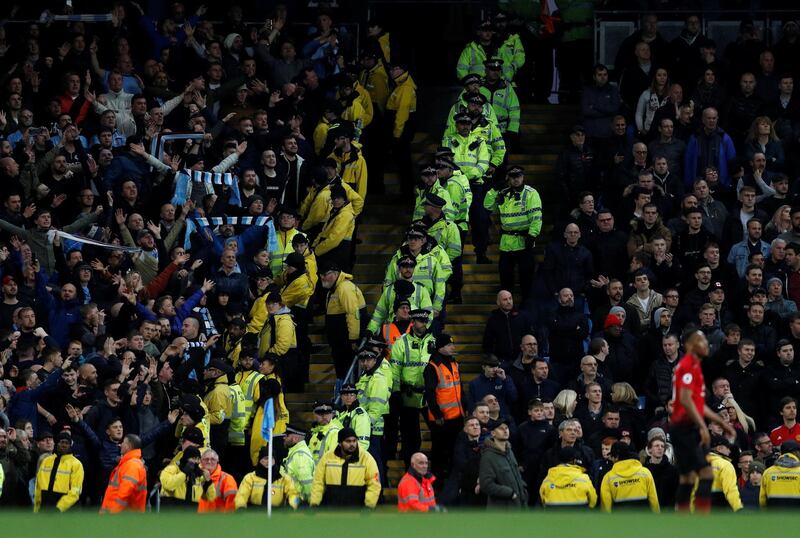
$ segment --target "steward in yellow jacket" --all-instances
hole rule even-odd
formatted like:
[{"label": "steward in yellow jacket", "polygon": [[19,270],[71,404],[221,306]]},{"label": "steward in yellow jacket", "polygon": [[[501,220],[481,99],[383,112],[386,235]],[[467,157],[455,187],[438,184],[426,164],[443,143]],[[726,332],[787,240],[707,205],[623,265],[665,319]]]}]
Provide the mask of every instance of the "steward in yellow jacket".
[{"label": "steward in yellow jacket", "polygon": [[352,275],[344,272],[333,262],[327,261],[319,267],[322,286],[327,292],[326,299],[325,332],[330,346],[337,379],[344,379],[352,362],[355,348],[367,325],[368,321],[365,301],[361,291],[352,280]]},{"label": "steward in yellow jacket", "polygon": [[649,469],[645,468],[631,451],[628,444],[618,441],[612,445],[609,460],[616,462],[602,480],[600,496],[602,509],[606,512],[628,508],[634,508],[643,509],[649,505],[650,510],[656,513],[660,512],[655,482]]},{"label": "steward in yellow jacket", "polygon": [[294,208],[281,208],[276,216],[277,224],[276,229],[277,249],[269,253],[270,255],[270,265],[273,275],[277,275],[281,273],[283,264],[287,256],[294,251],[292,240],[296,234],[300,233],[296,227],[299,222],[299,214]]},{"label": "steward in yellow jacket", "polygon": [[381,491],[378,467],[374,459],[367,451],[360,449],[355,432],[349,428],[338,431],[338,446],[333,450],[325,454],[317,464],[310,499],[310,506],[341,507],[362,507],[375,508]]},{"label": "steward in yellow jacket", "polygon": [[367,193],[368,172],[366,163],[359,144],[353,141],[354,134],[352,125],[343,121],[338,125],[330,130],[330,135],[333,140],[335,150],[328,156],[337,163],[337,172],[344,182],[351,186],[359,195],[362,199],[366,199]]},{"label": "steward in yellow jacket", "polygon": [[168,465],[160,472],[159,479],[161,486],[161,506],[186,507],[197,510],[200,500],[209,501],[216,500],[216,491],[209,472],[200,468],[200,450],[195,447],[189,447],[184,450],[178,463],[172,463]]},{"label": "steward in yellow jacket", "polygon": [[[738,487],[736,472],[729,458],[730,454],[730,446],[724,437],[714,435],[712,439],[711,452],[707,455],[707,460],[712,467],[713,477],[711,489],[711,501],[712,511],[718,510],[725,511],[732,509],[735,513],[743,508],[743,504]],[[722,444],[717,446],[713,445],[713,439],[719,437]]]},{"label": "steward in yellow jacket", "polygon": [[389,95],[389,90],[388,75],[382,62],[378,61],[378,56],[377,51],[372,51],[368,50],[362,55],[361,64],[363,68],[360,75],[360,83],[369,93],[374,108],[377,108],[382,115],[384,113]]},{"label": "steward in yellow jacket", "polygon": [[759,503],[761,507],[774,508],[789,508],[796,510],[800,505],[800,444],[794,441],[785,441],[781,446],[781,455],[776,461],[774,465],[766,469],[762,478]]},{"label": "steward in yellow jacket", "polygon": [[364,201],[362,197],[337,175],[338,165],[333,159],[327,159],[322,163],[327,175],[317,175],[313,177],[314,185],[309,190],[300,207],[300,214],[303,220],[301,228],[306,233],[312,232],[316,236],[318,230],[328,217],[331,207],[330,190],[333,185],[342,185],[346,190],[348,199],[352,205],[354,214],[357,218],[363,209]]},{"label": "steward in yellow jacket", "polygon": [[269,316],[259,336],[259,356],[270,353],[280,357],[282,368],[284,388],[284,392],[301,392],[305,376],[302,370],[297,345],[296,327],[290,309],[284,305],[281,295],[277,292],[270,292],[265,301]]},{"label": "steward in yellow jacket", "polygon": [[393,139],[400,139],[403,135],[407,127],[411,127],[409,132],[413,132],[413,124],[417,106],[416,85],[409,73],[398,64],[393,64],[391,72],[395,85],[396,85],[389,98],[386,106],[388,123],[391,127],[391,131]]},{"label": "steward in yellow jacket", "polygon": [[351,204],[347,200],[346,190],[341,186],[336,185],[331,188],[331,197],[332,207],[327,220],[312,246],[315,253],[319,258],[321,264],[332,262],[348,271],[352,264],[352,241],[355,228],[355,218]]},{"label": "steward in yellow jacket", "polygon": [[[43,459],[39,465],[36,477],[34,495],[34,512],[58,510],[60,512],[65,512],[74,506],[81,495],[84,477],[84,470],[82,464],[72,453],[72,435],[68,432],[62,432],[58,434],[55,453]],[[6,487],[14,487],[16,484],[7,484]]]},{"label": "steward in yellow jacket", "polygon": [[267,354],[262,356],[258,371],[264,377],[258,381],[258,386],[255,391],[254,415],[250,431],[250,459],[253,466],[257,465],[259,450],[268,444],[262,436],[262,426],[265,402],[269,399],[273,399],[273,408],[275,424],[273,431],[274,436],[282,435],[286,431],[286,427],[289,421],[289,412],[284,399],[282,381],[276,370],[280,359],[275,354]]},{"label": "steward in yellow jacket", "polygon": [[293,252],[284,260],[284,269],[282,273],[282,277],[280,292],[284,305],[292,309],[293,314],[295,314],[295,307],[303,309],[307,307],[308,302],[314,292],[314,282],[311,276],[308,272],[308,263],[310,257],[315,271],[316,269],[316,258],[309,252],[309,256],[305,257],[297,252]]},{"label": "steward in yellow jacket", "polygon": [[[306,235],[302,232],[294,235],[291,241],[292,251],[288,254],[295,253],[299,254],[303,257],[305,264],[305,270],[314,286],[316,285],[317,275],[317,267],[316,258],[309,247],[309,241]],[[284,273],[285,265],[280,272],[276,274],[273,282],[277,285],[281,287],[286,284],[286,276]]]},{"label": "steward in yellow jacket", "polygon": [[[361,128],[362,130],[372,122],[374,115],[374,109],[372,100],[369,93],[358,81],[358,72],[355,67],[346,66],[338,87],[336,97],[341,102],[351,99],[355,99],[362,111]],[[345,111],[343,117],[347,116]]]},{"label": "steward in yellow jacket", "polygon": [[559,455],[561,464],[549,469],[539,491],[539,495],[544,508],[548,510],[570,508],[594,508],[597,503],[597,494],[591,481],[578,459],[578,452],[571,447],[561,448]]},{"label": "steward in yellow jacket", "polygon": [[[258,461],[253,471],[245,475],[238,487],[234,502],[236,511],[250,507],[265,508],[268,494],[266,487],[268,476],[268,467],[270,463],[269,451],[268,447],[262,447],[258,454]],[[281,475],[277,467],[273,467],[272,478],[272,496],[271,503],[273,507],[281,507],[287,497],[285,485],[292,486],[291,482],[287,483]]]},{"label": "steward in yellow jacket", "polygon": [[313,132],[312,137],[315,153],[320,155],[328,139],[328,133],[333,124],[338,123],[341,119],[341,115],[343,108],[339,102],[335,100],[326,100],[322,115]]}]

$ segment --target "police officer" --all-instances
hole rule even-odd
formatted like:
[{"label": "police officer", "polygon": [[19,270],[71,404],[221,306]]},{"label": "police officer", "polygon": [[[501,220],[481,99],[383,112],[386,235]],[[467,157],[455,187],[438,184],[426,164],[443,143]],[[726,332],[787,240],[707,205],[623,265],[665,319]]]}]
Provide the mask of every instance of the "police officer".
[{"label": "police officer", "polygon": [[476,39],[472,41],[465,47],[460,55],[457,65],[456,74],[460,79],[470,73],[474,73],[482,76],[484,72],[483,62],[487,59],[497,55],[509,60],[507,76],[509,81],[513,78],[514,74],[512,63],[513,57],[511,54],[511,50],[507,45],[499,46],[495,39],[495,28],[491,21],[486,20],[480,23],[477,29]]},{"label": "police officer", "polygon": [[[467,108],[466,112],[470,117],[472,121],[472,131],[478,134],[487,144],[490,154],[490,166],[488,172],[488,176],[494,176],[496,170],[502,166],[505,160],[506,150],[505,142],[492,108],[488,103],[487,97],[478,91],[466,97],[467,104]],[[492,112],[487,116],[485,113],[486,109]]]},{"label": "police officer", "polygon": [[352,428],[356,433],[360,445],[364,450],[368,450],[370,446],[370,439],[372,429],[369,416],[358,400],[359,389],[353,383],[344,383],[339,393],[341,398],[342,407],[338,412],[336,418],[344,428]]},{"label": "police officer", "polygon": [[410,257],[414,259],[416,263],[413,273],[413,280],[427,288],[431,298],[434,317],[443,310],[446,292],[446,283],[452,272],[452,267],[446,253],[436,244],[433,248],[428,241],[427,229],[423,225],[412,225],[406,233],[406,243],[400,247],[389,263],[384,279],[384,288],[390,285],[397,280],[398,272],[398,262],[401,258]]},{"label": "police officer", "polygon": [[415,309],[410,312],[411,332],[400,337],[391,348],[392,398],[389,421],[391,427],[386,428],[385,452],[388,456],[387,460],[395,458],[397,438],[397,423],[399,419],[399,430],[403,440],[402,447],[402,457],[406,464],[410,464],[411,456],[418,451],[421,443],[419,420],[420,411],[423,407],[424,382],[423,371],[429,360],[434,340],[433,334],[428,331],[430,311],[422,309]]},{"label": "police officer", "polygon": [[452,274],[449,281],[451,289],[448,302],[454,304],[462,304],[461,292],[463,285],[462,250],[461,235],[458,227],[445,212],[448,201],[434,193],[429,192],[426,197],[424,205],[425,217],[421,220],[428,229],[428,234],[435,239],[439,246],[445,250],[451,263],[452,269]]},{"label": "police officer", "polygon": [[508,146],[513,150],[517,150],[519,146],[520,108],[518,97],[512,85],[501,77],[504,60],[497,58],[493,58],[484,62],[486,70],[486,76],[480,91],[486,97],[494,112],[497,119],[498,128],[503,135]]},{"label": "police officer", "polygon": [[549,469],[545,478],[540,487],[539,494],[542,504],[547,509],[596,507],[597,501],[597,494],[583,465],[580,451],[571,446],[560,448],[559,453],[560,464]]},{"label": "police officer", "polygon": [[357,385],[359,399],[368,414],[371,426],[371,434],[369,446],[369,452],[375,459],[381,472],[382,484],[385,479],[385,470],[382,463],[382,449],[384,430],[384,417],[389,414],[389,402],[392,382],[391,377],[387,378],[386,372],[381,366],[382,362],[376,353],[369,350],[362,350],[358,356],[358,360],[360,376]]},{"label": "police officer", "polygon": [[[398,297],[395,299],[394,306],[395,317],[390,323],[383,324],[380,330],[380,336],[385,342],[386,347],[389,353],[391,352],[391,346],[404,334],[411,332],[411,322],[410,318],[411,304],[408,299]],[[389,371],[391,375],[391,368]]]},{"label": "police officer", "polygon": [[788,508],[797,509],[800,505],[800,443],[792,440],[783,442],[780,448],[781,456],[776,460],[775,464],[766,469],[762,478],[759,502],[761,507],[776,508]]},{"label": "police officer", "polygon": [[[413,280],[416,262],[412,256],[404,256],[397,260],[397,273],[398,279],[390,285],[384,287],[367,328],[368,332],[374,334],[380,330],[382,326],[390,322],[392,313],[397,311],[393,304],[399,297],[409,300],[410,309],[424,308],[432,312],[433,308],[430,293],[424,285]],[[383,340],[390,345],[389,339],[384,335]]]},{"label": "police officer", "polygon": [[709,447],[711,451],[706,458],[712,467],[713,477],[711,492],[711,501],[712,511],[716,510],[727,511],[731,509],[736,512],[743,508],[743,504],[738,487],[736,472],[730,460],[731,452],[731,445],[725,437],[720,435],[712,435]]},{"label": "police officer", "polygon": [[[473,73],[465,76],[460,81],[464,89],[459,96],[457,101],[452,106],[448,114],[446,132],[451,133],[455,131],[454,116],[459,113],[466,112],[468,107],[467,97],[481,92],[482,78],[478,75]],[[497,117],[492,106],[487,102],[482,112],[485,117],[491,121],[497,123]]]},{"label": "police officer", "polygon": [[329,403],[323,402],[316,402],[313,407],[313,411],[315,419],[315,424],[311,430],[308,445],[313,457],[315,464],[319,461],[325,453],[333,449],[336,445],[337,433],[342,427],[340,422],[335,418],[333,406]]},{"label": "police officer", "polygon": [[[284,489],[287,493],[287,501],[292,508],[296,508],[302,503],[307,503],[310,496],[315,466],[312,453],[305,440],[307,432],[295,425],[288,424],[286,428],[286,434],[284,438],[284,447],[289,451],[281,464],[280,473],[284,480]],[[287,486],[290,481],[293,487]]]},{"label": "police officer", "polygon": [[430,193],[441,198],[446,202],[445,207],[445,211],[449,219],[453,220],[456,215],[455,208],[453,204],[449,193],[446,188],[442,186],[438,180],[436,167],[433,165],[427,165],[422,168],[420,175],[421,179],[416,189],[415,198],[415,205],[412,217],[413,222],[420,219],[425,215],[425,203]]},{"label": "police officer", "polygon": [[655,482],[649,469],[643,467],[636,454],[632,452],[628,444],[618,440],[611,447],[609,459],[615,463],[604,477],[601,484],[601,504],[603,511],[609,512],[625,508],[641,508],[648,505],[653,512],[658,513],[660,509],[657,496]]},{"label": "police officer", "polygon": [[454,215],[453,220],[459,228],[463,245],[466,234],[469,228],[468,223],[469,210],[472,200],[472,193],[469,181],[457,168],[453,160],[451,155],[436,155],[437,176],[441,185],[447,190],[453,205],[453,209]]},{"label": "police officer", "polygon": [[499,210],[500,216],[501,232],[499,269],[502,289],[513,290],[515,265],[519,274],[520,285],[524,303],[529,295],[535,267],[534,245],[542,227],[542,208],[540,196],[534,188],[524,184],[524,170],[517,165],[508,169],[507,178],[508,187],[502,188],[498,184],[488,192],[484,204],[486,209],[490,211]]},{"label": "police officer", "polygon": [[486,256],[486,250],[488,246],[488,217],[483,207],[484,191],[484,178],[489,170],[491,156],[488,146],[480,134],[472,131],[472,119],[466,112],[455,115],[456,133],[452,136],[443,141],[443,145],[450,148],[453,152],[453,162],[461,171],[468,180],[472,194],[472,200],[469,210],[469,222],[478,263],[491,263]]}]

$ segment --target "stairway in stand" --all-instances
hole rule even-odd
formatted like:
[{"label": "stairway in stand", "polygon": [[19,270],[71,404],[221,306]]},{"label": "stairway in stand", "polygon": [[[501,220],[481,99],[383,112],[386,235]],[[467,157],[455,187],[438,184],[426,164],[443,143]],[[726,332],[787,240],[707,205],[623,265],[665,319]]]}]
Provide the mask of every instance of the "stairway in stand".
[{"label": "stairway in stand", "polygon": [[[538,258],[541,263],[545,241],[550,238],[552,208],[560,208],[562,201],[553,181],[553,168],[558,153],[566,141],[568,131],[577,119],[578,111],[574,107],[539,105],[530,105],[523,108],[521,140],[522,153],[509,155],[509,162],[526,167],[526,181],[538,190],[543,199],[544,219],[543,239],[537,246]],[[499,284],[497,269],[498,252],[496,244],[490,245],[488,254],[494,263],[489,265],[477,265],[471,245],[467,244],[464,254],[464,305],[448,305],[446,331],[455,338],[464,384],[469,383],[480,371],[481,347],[486,317],[494,307]],[[363,292],[370,314],[380,295],[387,263],[402,242],[402,233],[411,221],[411,207],[389,202],[381,195],[368,195],[359,230],[359,239],[363,242],[357,246],[357,258],[353,273],[355,282]],[[311,328],[313,348],[310,370],[310,381],[304,394],[287,394],[286,399],[292,422],[309,425],[313,419],[310,405],[316,400],[331,400],[335,376],[323,330],[324,317],[316,318]],[[413,145],[415,163],[429,157],[439,144],[437,140],[425,134],[418,134]],[[402,460],[388,461],[390,487],[383,492],[386,502],[396,501],[396,486],[405,470]],[[390,171],[386,176],[387,193],[390,197],[398,192],[398,176]],[[423,450],[430,450],[430,437],[425,423],[421,421]],[[493,228],[492,237],[496,239],[497,235]]]}]

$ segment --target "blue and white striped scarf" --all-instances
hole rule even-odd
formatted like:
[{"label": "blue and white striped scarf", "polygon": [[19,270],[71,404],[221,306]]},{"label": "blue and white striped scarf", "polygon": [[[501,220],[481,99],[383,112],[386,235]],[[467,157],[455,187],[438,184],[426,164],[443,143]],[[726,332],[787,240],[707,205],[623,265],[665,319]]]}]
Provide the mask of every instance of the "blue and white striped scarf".
[{"label": "blue and white striped scarf", "polygon": [[191,171],[185,170],[176,175],[175,180],[175,192],[171,202],[173,205],[180,206],[184,205],[191,194],[191,187],[192,183],[199,183],[219,185],[228,185],[231,189],[231,195],[229,201],[230,205],[241,207],[242,203],[238,184],[238,180],[234,174],[230,173],[218,173],[199,171]]}]

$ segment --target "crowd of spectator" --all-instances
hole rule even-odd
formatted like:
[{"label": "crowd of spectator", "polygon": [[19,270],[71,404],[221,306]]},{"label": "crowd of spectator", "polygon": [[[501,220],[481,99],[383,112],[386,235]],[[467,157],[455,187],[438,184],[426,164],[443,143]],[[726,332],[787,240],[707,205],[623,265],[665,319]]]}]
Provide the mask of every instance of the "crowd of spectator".
[{"label": "crowd of spectator", "polygon": [[[586,7],[575,1],[542,12],[537,37],[501,11],[479,24],[454,70],[463,89],[450,109],[437,153],[412,163],[411,145],[416,131],[417,91],[406,52],[394,45],[385,22],[370,19],[362,36],[337,19],[337,6],[315,10],[305,25],[283,4],[255,25],[234,5],[215,23],[204,4],[115,2],[109,12],[46,11],[36,23],[1,26],[0,271],[0,506],[48,511],[87,507],[104,511],[144,510],[147,504],[224,512],[256,506],[374,506],[396,485],[399,510],[431,511],[446,506],[614,506],[627,500],[615,487],[627,483],[630,496],[656,512],[674,507],[678,477],[670,435],[673,377],[687,331],[702,331],[711,347],[703,368],[708,385],[707,406],[728,421],[729,429],[713,423],[710,447],[719,504],[733,510],[767,504],[762,478],[800,465],[800,428],[796,421],[800,371],[793,362],[800,340],[800,211],[796,147],[800,121],[793,97],[797,24],[789,20],[774,47],[767,48],[751,21],[742,22],[739,38],[719,56],[693,14],[676,40],[663,40],[653,14],[621,45],[613,71],[596,64],[588,87],[579,88],[587,59]],[[507,152],[521,150],[520,100],[540,99],[549,64],[538,65],[532,78],[529,57],[551,58],[555,46],[566,100],[580,95],[580,114],[551,176],[566,209],[549,213],[522,167],[508,164]],[[447,332],[447,307],[465,302],[464,257],[469,242],[477,264],[490,264],[492,213],[497,211],[499,294],[485,327],[480,374],[467,383],[462,377],[457,342]],[[386,165],[397,172],[401,203],[413,202],[409,224],[388,235],[399,245],[388,264],[378,302],[368,305],[353,273],[365,203],[383,195]],[[310,427],[290,415],[285,396],[309,388],[314,318],[320,318],[336,381],[333,393],[314,403]],[[543,215],[556,224],[536,270],[536,244],[544,234]],[[391,485],[387,464],[399,455],[409,471]],[[422,451],[422,420],[430,432],[430,450]],[[579,493],[580,501],[560,496],[566,488]]]}]

